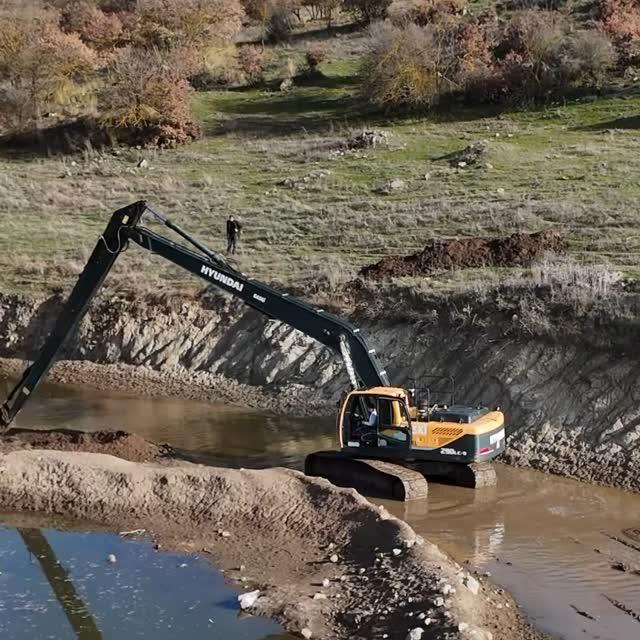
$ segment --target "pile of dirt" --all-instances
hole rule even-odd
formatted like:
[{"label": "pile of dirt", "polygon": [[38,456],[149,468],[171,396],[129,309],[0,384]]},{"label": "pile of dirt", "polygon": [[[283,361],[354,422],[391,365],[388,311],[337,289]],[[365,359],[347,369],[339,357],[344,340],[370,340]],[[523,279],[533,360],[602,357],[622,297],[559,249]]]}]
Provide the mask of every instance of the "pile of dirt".
[{"label": "pile of dirt", "polygon": [[360,272],[363,277],[374,279],[381,279],[390,277],[419,276],[435,272],[469,268],[492,267],[522,267],[529,266],[537,259],[546,254],[561,254],[566,251],[567,243],[557,230],[547,230],[531,234],[513,234],[507,237],[489,238],[471,238],[448,240],[434,240],[421,251],[408,256],[388,256],[376,263],[363,267]]},{"label": "pile of dirt", "polygon": [[150,462],[176,457],[173,449],[167,445],[159,445],[145,440],[139,436],[121,431],[107,431],[85,432],[67,429],[41,430],[13,429],[0,439],[0,453],[5,454],[13,451],[24,450],[48,450],[101,453],[110,455],[134,462]]}]

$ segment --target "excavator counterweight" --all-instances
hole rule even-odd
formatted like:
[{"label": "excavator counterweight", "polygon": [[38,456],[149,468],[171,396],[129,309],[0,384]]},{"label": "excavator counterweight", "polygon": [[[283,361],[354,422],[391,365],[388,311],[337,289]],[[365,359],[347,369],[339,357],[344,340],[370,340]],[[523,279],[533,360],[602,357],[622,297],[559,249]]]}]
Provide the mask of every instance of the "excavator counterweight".
[{"label": "excavator counterweight", "polygon": [[[475,477],[489,478],[485,463],[505,449],[504,415],[498,410],[491,411],[485,407],[436,404],[420,401],[419,390],[390,386],[388,377],[360,330],[347,321],[266,284],[249,278],[234,267],[220,254],[207,248],[178,226],[148,206],[145,201],[139,201],[114,212],[35,361],[28,367],[0,409],[0,431],[6,430],[47,373],[66,342],[75,331],[119,255],[133,243],[196,275],[263,314],[298,330],[328,347],[342,358],[351,383],[351,390],[342,397],[337,420],[340,454],[312,453],[306,463],[310,475],[321,475],[343,485],[356,486],[367,492],[387,494],[400,499],[426,496],[426,482],[422,485],[419,478],[434,475],[469,486],[478,486]],[[146,212],[192,246],[181,244],[143,226],[141,222]]]}]

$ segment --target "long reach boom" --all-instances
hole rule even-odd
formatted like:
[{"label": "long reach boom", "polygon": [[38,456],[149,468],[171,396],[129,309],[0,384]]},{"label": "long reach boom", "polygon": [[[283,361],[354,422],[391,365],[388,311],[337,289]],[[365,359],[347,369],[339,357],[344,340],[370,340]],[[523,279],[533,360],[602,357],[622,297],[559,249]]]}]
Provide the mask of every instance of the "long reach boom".
[{"label": "long reach boom", "polygon": [[[0,430],[6,430],[51,367],[64,343],[76,329],[119,255],[126,249],[131,241],[202,278],[208,282],[242,300],[249,306],[271,318],[282,322],[313,338],[342,355],[353,388],[390,385],[387,376],[360,331],[348,322],[261,282],[250,279],[234,268],[219,254],[207,248],[165,217],[151,209],[145,201],[139,201],[114,212],[77,281],[54,326],[35,361],[29,366],[0,409]],[[140,225],[143,215],[147,212],[192,245],[197,251],[175,242]]]}]

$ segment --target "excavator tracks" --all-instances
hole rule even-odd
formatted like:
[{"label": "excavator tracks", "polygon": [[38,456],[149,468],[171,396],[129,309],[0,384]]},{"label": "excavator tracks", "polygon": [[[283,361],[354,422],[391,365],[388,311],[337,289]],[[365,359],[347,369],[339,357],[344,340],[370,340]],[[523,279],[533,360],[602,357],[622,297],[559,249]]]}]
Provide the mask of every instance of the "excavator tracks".
[{"label": "excavator tracks", "polygon": [[428,484],[426,478],[419,472],[403,466],[380,460],[354,458],[337,451],[322,451],[308,455],[305,461],[305,475],[324,478],[339,486],[353,488],[362,493],[367,495],[404,501],[425,498],[428,494]]},{"label": "excavator tracks", "polygon": [[408,462],[402,465],[376,459],[355,458],[339,451],[323,451],[309,454],[305,461],[305,475],[324,478],[339,486],[353,488],[366,495],[405,501],[426,498],[428,494],[428,483],[427,479],[463,487],[476,488],[494,486],[497,481],[494,466],[488,463],[476,463],[467,465],[442,462],[422,461]]}]

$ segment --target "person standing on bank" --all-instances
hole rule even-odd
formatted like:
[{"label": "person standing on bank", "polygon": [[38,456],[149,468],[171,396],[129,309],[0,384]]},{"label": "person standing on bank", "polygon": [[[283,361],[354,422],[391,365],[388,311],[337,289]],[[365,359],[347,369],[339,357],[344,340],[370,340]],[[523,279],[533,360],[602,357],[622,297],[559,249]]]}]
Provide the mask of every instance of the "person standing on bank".
[{"label": "person standing on bank", "polygon": [[233,215],[230,215],[226,223],[227,247],[227,253],[236,254],[237,242],[241,229],[241,224],[237,221],[235,219]]}]

